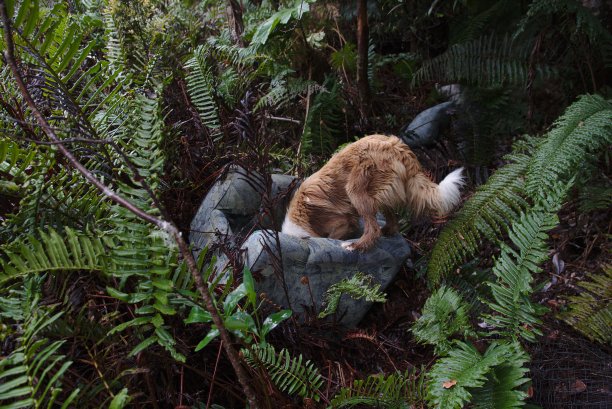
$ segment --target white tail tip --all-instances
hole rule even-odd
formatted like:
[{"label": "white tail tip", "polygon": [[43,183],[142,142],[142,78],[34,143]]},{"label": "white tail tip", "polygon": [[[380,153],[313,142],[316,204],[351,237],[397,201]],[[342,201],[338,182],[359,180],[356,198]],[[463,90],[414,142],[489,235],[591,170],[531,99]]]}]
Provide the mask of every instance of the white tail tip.
[{"label": "white tail tip", "polygon": [[445,214],[460,202],[460,189],[465,183],[465,179],[463,175],[463,168],[459,168],[447,175],[440,183],[438,187],[441,205]]}]

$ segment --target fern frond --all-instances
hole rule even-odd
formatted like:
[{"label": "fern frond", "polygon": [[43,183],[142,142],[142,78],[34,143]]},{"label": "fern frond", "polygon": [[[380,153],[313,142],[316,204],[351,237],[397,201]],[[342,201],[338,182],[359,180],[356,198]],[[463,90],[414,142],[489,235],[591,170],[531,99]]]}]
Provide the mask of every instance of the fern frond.
[{"label": "fern frond", "polygon": [[569,310],[559,315],[563,320],[590,339],[605,344],[612,345],[612,266],[608,265],[603,267],[603,274],[591,274],[588,281],[579,282],[578,285],[583,291],[580,295],[569,297]]},{"label": "fern frond", "polygon": [[364,299],[369,302],[386,302],[386,295],[380,291],[380,284],[374,284],[372,276],[359,272],[349,279],[344,279],[337,283],[330,286],[326,292],[324,304],[326,305],[325,309],[319,314],[318,318],[323,318],[334,313],[337,309],[341,297],[344,293],[354,299]]},{"label": "fern frond", "polygon": [[541,23],[542,19],[548,16],[562,13],[566,16],[570,16],[575,19],[575,23],[571,26],[574,33],[583,33],[587,35],[591,43],[595,45],[600,45],[610,41],[612,37],[609,31],[595,15],[586,7],[580,2],[572,0],[535,0],[529,4],[529,8],[526,14],[518,24],[514,36],[518,37],[529,25]]},{"label": "fern frond", "polygon": [[[472,400],[474,394],[479,393],[482,398],[488,396],[492,401],[500,396],[504,396],[509,400],[501,402],[504,408],[520,406],[527,394],[513,390],[528,380],[522,376],[527,370],[521,367],[526,360],[526,355],[517,344],[508,344],[492,343],[482,356],[473,345],[458,341],[447,357],[441,358],[428,373],[428,393],[427,398],[434,409],[459,409]],[[506,377],[496,379],[492,376],[494,368],[504,367],[507,365],[515,366],[520,368],[512,370],[496,370],[495,374],[506,375]],[[489,401],[480,401],[480,407],[498,408]],[[482,389],[488,383],[493,383],[488,391]]]},{"label": "fern frond", "polygon": [[581,186],[579,198],[579,206],[580,212],[585,213],[591,212],[597,210],[604,210],[612,208],[612,187],[608,184],[603,186],[601,185],[591,185]]},{"label": "fern frond", "polygon": [[547,232],[558,224],[558,218],[556,214],[560,208],[566,195],[570,185],[562,185],[558,184],[553,193],[541,201],[530,211],[522,215],[513,225],[509,233],[509,237],[516,249],[503,242],[501,246],[501,253],[493,268],[493,272],[497,277],[497,283],[489,283],[493,300],[486,303],[494,311],[494,315],[485,315],[484,320],[494,328],[494,332],[513,338],[520,336],[531,341],[535,341],[535,335],[542,335],[537,326],[540,322],[539,317],[545,309],[538,305],[531,302],[529,298],[533,290],[532,285],[533,275],[541,272],[540,264],[548,258]]},{"label": "fern frond", "polygon": [[487,375],[487,380],[482,387],[472,390],[472,403],[474,408],[479,409],[511,409],[523,407],[527,394],[523,386],[530,379],[525,376],[529,370],[525,365],[529,359],[526,353],[517,344],[515,350],[511,356],[502,364],[493,368],[491,372]]},{"label": "fern frond", "polygon": [[436,284],[462,260],[475,254],[483,237],[492,240],[501,237],[511,223],[527,205],[523,193],[524,185],[523,178],[528,166],[528,157],[523,154],[517,154],[507,157],[513,162],[498,170],[463,206],[455,218],[442,231],[431,254],[428,266],[428,279]]},{"label": "fern frond", "polygon": [[584,95],[566,109],[565,113],[555,122],[554,127],[534,153],[532,161],[527,171],[526,188],[527,192],[534,198],[542,197],[558,180],[567,181],[576,173],[588,154],[598,151],[612,143],[612,102],[604,100],[600,95]]},{"label": "fern frond", "polygon": [[330,77],[323,83],[323,90],[316,94],[312,102],[301,139],[301,148],[300,152],[304,157],[310,154],[327,155],[333,152],[334,145],[339,139],[343,133],[343,100],[340,94],[340,84]]},{"label": "fern frond", "polygon": [[213,132],[217,132],[220,126],[218,108],[214,96],[215,82],[210,65],[207,61],[208,48],[205,46],[199,46],[194,52],[192,58],[186,64],[186,68],[190,71],[186,78],[188,91],[191,99],[197,110],[204,125],[208,127]]},{"label": "fern frond", "polygon": [[[61,408],[68,407],[78,396],[80,391],[78,388],[71,392],[68,396],[62,395],[63,390],[61,380],[72,363],[63,355],[58,354],[58,350],[62,347],[64,341],[51,341],[39,335],[44,329],[54,323],[63,313],[59,313],[51,316],[45,314],[31,317],[24,322],[24,333],[18,340],[20,345],[11,352],[9,356],[0,361],[0,407],[7,408],[34,407],[51,407],[55,404],[62,404]],[[59,397],[64,397],[64,402],[56,402]]]},{"label": "fern frond", "polygon": [[8,178],[2,177],[2,183],[8,187],[10,183],[16,187],[9,190],[17,189],[17,183],[23,182],[27,177],[26,170],[32,166],[34,162],[34,160],[39,154],[38,150],[34,147],[27,149],[22,148],[15,142],[2,138],[0,141],[0,172],[7,175],[10,175],[10,181]]},{"label": "fern frond", "polygon": [[99,237],[92,234],[85,234],[76,232],[70,228],[66,228],[64,237],[52,229],[47,232],[41,231],[38,239],[30,235],[22,242],[5,245],[2,249],[7,259],[0,260],[3,268],[0,274],[0,283],[22,276],[30,274],[38,274],[50,271],[103,271],[108,265],[105,256],[107,250]]},{"label": "fern frond", "polygon": [[242,349],[241,351],[249,365],[255,368],[264,367],[268,373],[272,381],[280,390],[289,394],[297,394],[302,397],[307,397],[319,400],[318,392],[323,384],[322,377],[314,365],[309,361],[302,363],[303,359],[301,354],[298,358],[291,357],[288,351],[284,348],[277,354],[274,347],[270,344],[264,345],[253,345],[252,350],[246,349]]},{"label": "fern frond", "polygon": [[[492,35],[483,37],[464,43],[452,45],[443,53],[435,58],[424,63],[422,67],[415,73],[414,79],[416,83],[427,81],[437,81],[447,83],[459,83],[469,85],[475,85],[483,87],[507,84],[523,84],[527,82],[529,71],[529,55],[530,49],[528,44],[516,45],[508,35],[502,38]],[[548,76],[550,72],[544,67],[535,67],[539,76]]]},{"label": "fern frond", "polygon": [[469,306],[464,302],[459,294],[451,288],[442,286],[433,293],[427,300],[423,308],[421,316],[411,329],[412,333],[419,342],[434,345],[436,354],[443,355],[448,352],[452,344],[451,337],[456,334],[469,335],[472,331],[469,319]]},{"label": "fern frond", "polygon": [[343,387],[331,401],[331,408],[335,408],[352,407],[358,405],[367,405],[368,407],[387,408],[408,409],[412,403],[421,403],[424,399],[424,371],[417,375],[415,371],[408,370],[403,373],[399,372],[388,375],[370,375],[364,380],[354,380],[352,387]]}]

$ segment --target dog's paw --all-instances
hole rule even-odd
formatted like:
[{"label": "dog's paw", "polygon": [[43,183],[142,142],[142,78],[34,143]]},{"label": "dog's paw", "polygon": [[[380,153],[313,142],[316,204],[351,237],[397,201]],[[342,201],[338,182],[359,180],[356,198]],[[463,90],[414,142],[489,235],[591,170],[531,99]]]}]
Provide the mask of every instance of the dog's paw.
[{"label": "dog's paw", "polygon": [[355,249],[355,243],[349,242],[342,242],[341,245],[343,249],[350,251],[354,251]]}]

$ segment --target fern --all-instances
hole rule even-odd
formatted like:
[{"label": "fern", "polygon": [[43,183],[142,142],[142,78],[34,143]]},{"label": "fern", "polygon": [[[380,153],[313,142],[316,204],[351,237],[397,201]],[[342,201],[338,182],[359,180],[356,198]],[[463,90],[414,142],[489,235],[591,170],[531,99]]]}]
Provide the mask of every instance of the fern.
[{"label": "fern", "polygon": [[462,408],[476,396],[479,396],[477,407],[502,408],[509,408],[520,407],[526,394],[516,389],[528,380],[523,376],[528,370],[521,366],[528,360],[519,345],[515,344],[492,343],[482,356],[475,347],[463,342],[457,342],[447,357],[441,358],[428,373],[427,399],[433,408],[446,409]]},{"label": "fern", "polygon": [[559,180],[568,180],[578,171],[580,166],[587,158],[589,154],[597,152],[612,142],[612,104],[597,95],[584,95],[571,105],[555,123],[554,127],[534,153],[532,161],[527,171],[526,190],[534,198],[540,197]]},{"label": "fern", "polygon": [[513,221],[517,219],[521,210],[528,208],[526,199],[530,197],[536,201],[551,194],[559,182],[564,184],[570,182],[579,170],[579,164],[588,158],[590,153],[610,143],[611,137],[609,120],[612,113],[609,103],[599,96],[583,96],[570,106],[557,122],[555,127],[545,136],[538,140],[533,138],[517,143],[514,149],[516,153],[508,157],[513,162],[501,168],[464,205],[456,217],[442,232],[432,252],[428,267],[428,276],[431,282],[437,283],[463,259],[475,254],[483,237],[492,240],[499,239]]},{"label": "fern", "polygon": [[[468,42],[454,45],[437,57],[424,63],[422,67],[415,73],[414,82],[419,83],[425,81],[438,81],[446,83],[459,83],[468,85],[487,86],[495,86],[505,84],[522,84],[527,82],[529,70],[529,63],[528,58],[530,49],[527,43],[519,46],[508,36],[501,38],[492,35],[482,37]],[[543,67],[537,67],[537,72],[541,77],[550,75],[549,71]]]},{"label": "fern", "polygon": [[579,295],[570,297],[568,300],[569,310],[559,315],[563,320],[590,339],[605,344],[612,345],[612,306],[612,266],[606,265],[603,269],[603,274],[593,274],[589,276],[590,281],[583,281],[578,284],[582,291]]},{"label": "fern", "polygon": [[515,37],[520,36],[526,29],[529,25],[541,23],[545,16],[563,13],[565,16],[569,16],[575,23],[572,28],[573,34],[578,33],[585,33],[593,45],[610,43],[612,37],[610,33],[598,18],[593,15],[593,12],[585,7],[579,2],[572,0],[535,0],[529,4],[529,10],[518,24],[515,33]]},{"label": "fern", "polygon": [[300,144],[301,148],[300,152],[304,157],[310,154],[327,155],[333,151],[334,145],[341,135],[343,130],[343,101],[340,94],[340,85],[330,77],[324,83],[322,89],[313,99],[304,128]]},{"label": "fern", "polygon": [[476,192],[463,206],[459,213],[445,228],[441,233],[431,254],[428,266],[428,277],[431,282],[437,283],[462,260],[475,254],[479,248],[482,237],[494,240],[501,237],[511,223],[527,205],[523,192],[524,186],[523,178],[528,166],[528,157],[523,154],[514,154],[506,158],[513,162],[501,168],[482,186]]},{"label": "fern", "polygon": [[443,355],[449,351],[452,345],[450,338],[455,334],[468,335],[473,332],[469,320],[469,308],[458,293],[452,289],[442,286],[433,293],[427,300],[423,308],[421,316],[411,329],[417,340],[421,342],[434,345],[436,354]]},{"label": "fern", "polygon": [[520,336],[531,341],[535,341],[535,335],[542,335],[537,326],[540,322],[538,317],[545,309],[531,302],[529,298],[532,292],[533,275],[541,272],[540,264],[548,258],[547,232],[558,224],[557,213],[567,192],[567,187],[556,189],[555,194],[542,201],[532,210],[520,216],[509,232],[509,237],[516,248],[515,250],[503,242],[501,246],[501,253],[493,268],[493,272],[497,277],[497,283],[490,283],[493,301],[487,303],[496,315],[485,315],[485,321],[494,328],[494,332],[510,337]]},{"label": "fern", "polygon": [[319,397],[318,392],[323,384],[322,378],[313,364],[309,361],[302,363],[303,359],[301,354],[298,358],[292,358],[287,350],[283,349],[277,354],[274,348],[270,343],[265,345],[254,345],[249,349],[242,349],[241,351],[249,365],[255,368],[261,367],[265,368],[274,384],[282,391],[291,394],[297,393],[299,396],[312,398],[318,401]]},{"label": "fern", "polygon": [[330,286],[326,292],[324,304],[326,305],[325,309],[319,314],[319,318],[323,318],[336,312],[341,297],[344,293],[354,299],[364,299],[369,302],[386,302],[386,295],[380,291],[380,284],[373,284],[373,277],[359,272],[349,279],[344,279],[337,283]]},{"label": "fern", "polygon": [[6,258],[0,259],[2,270],[0,274],[0,283],[30,274],[39,274],[52,271],[103,271],[107,266],[105,255],[107,250],[100,238],[89,235],[78,233],[69,228],[65,228],[65,238],[53,230],[47,232],[41,231],[38,238],[30,236],[22,242],[14,243],[2,249]]},{"label": "fern", "polygon": [[216,86],[211,67],[207,61],[208,48],[204,46],[200,46],[195,50],[191,59],[187,62],[186,67],[190,72],[186,78],[189,94],[205,126],[209,128],[211,132],[218,132],[220,126],[218,108],[213,93]]},{"label": "fern", "polygon": [[[50,317],[46,314],[34,315],[28,318],[24,323],[24,334],[18,338],[19,346],[12,351],[9,356],[0,361],[0,405],[5,408],[34,407],[32,408],[51,407],[61,404],[61,408],[68,408],[78,396],[80,391],[77,387],[66,397],[60,381],[72,364],[65,356],[58,353],[64,342],[60,341],[51,342],[47,339],[41,336],[42,332],[56,321],[62,314],[61,312]],[[64,398],[64,402],[56,402],[59,398]]]},{"label": "fern", "polygon": [[399,372],[388,375],[373,375],[369,376],[364,380],[354,380],[352,387],[343,387],[331,401],[331,408],[336,408],[351,407],[359,405],[367,405],[367,407],[408,409],[412,403],[421,403],[424,399],[424,372],[417,376],[416,371],[408,370],[403,373]]}]

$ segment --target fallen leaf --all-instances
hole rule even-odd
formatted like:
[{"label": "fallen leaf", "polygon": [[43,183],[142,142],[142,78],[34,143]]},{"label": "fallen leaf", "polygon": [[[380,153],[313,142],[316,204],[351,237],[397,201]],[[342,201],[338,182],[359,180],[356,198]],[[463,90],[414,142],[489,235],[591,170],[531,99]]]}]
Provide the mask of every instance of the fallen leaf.
[{"label": "fallen leaf", "polygon": [[452,388],[455,384],[456,386],[457,381],[455,380],[449,380],[442,383],[443,388],[447,389]]},{"label": "fallen leaf", "polygon": [[532,398],[534,394],[534,391],[533,386],[529,386],[528,390],[527,391],[527,396],[530,398]]},{"label": "fallen leaf", "polygon": [[587,387],[585,383],[579,379],[575,379],[577,380],[572,384],[571,391],[573,393],[580,393],[586,391]]}]

